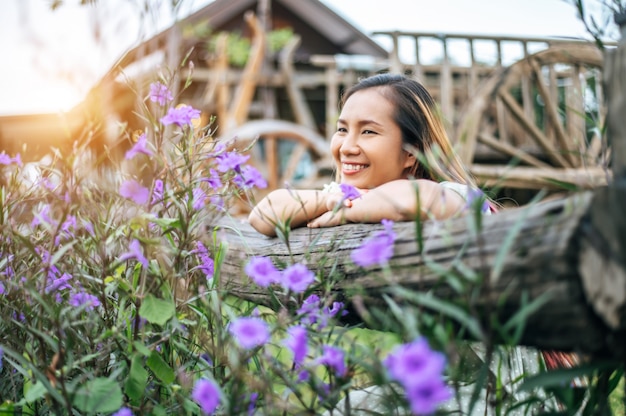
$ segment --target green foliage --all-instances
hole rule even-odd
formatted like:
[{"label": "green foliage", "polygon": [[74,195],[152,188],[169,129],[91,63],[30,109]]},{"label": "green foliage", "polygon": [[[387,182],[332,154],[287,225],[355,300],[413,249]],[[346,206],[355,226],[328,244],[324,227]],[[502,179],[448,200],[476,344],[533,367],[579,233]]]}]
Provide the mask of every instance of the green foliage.
[{"label": "green foliage", "polygon": [[[228,62],[232,65],[238,67],[244,67],[249,57],[251,46],[251,40],[243,36],[238,32],[227,32],[226,51],[228,58]],[[281,50],[294,36],[292,28],[284,28],[282,29],[272,30],[267,33],[267,44],[270,53],[275,53]],[[215,53],[217,48],[217,42],[218,36],[216,34],[208,40],[208,48],[211,53]]]}]

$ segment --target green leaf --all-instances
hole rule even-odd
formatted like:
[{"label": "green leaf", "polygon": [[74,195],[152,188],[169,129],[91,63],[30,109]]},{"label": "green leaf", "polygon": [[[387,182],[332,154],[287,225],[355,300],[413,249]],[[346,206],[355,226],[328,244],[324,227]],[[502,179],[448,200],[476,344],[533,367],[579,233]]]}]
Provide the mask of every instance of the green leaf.
[{"label": "green leaf", "polygon": [[81,411],[87,414],[102,413],[108,413],[113,412],[121,408],[123,404],[123,395],[120,387],[116,381],[103,377],[90,380],[83,384],[76,392],[74,398],[73,405]]},{"label": "green leaf", "polygon": [[618,368],[619,364],[616,362],[605,362],[601,363],[590,364],[572,368],[562,369],[545,372],[540,373],[536,375],[527,377],[517,391],[530,391],[537,388],[560,387],[568,386],[571,381],[577,378],[592,375],[597,371],[607,369]]},{"label": "green leaf", "polygon": [[151,352],[149,348],[144,345],[140,342],[138,341],[133,342],[133,344],[136,351],[143,355],[145,357],[149,356]]},{"label": "green leaf", "polygon": [[149,294],[143,301],[139,311],[140,316],[146,319],[148,322],[159,325],[163,325],[175,315],[175,304],[170,300],[159,299]]},{"label": "green leaf", "polygon": [[46,394],[47,390],[45,386],[42,383],[38,382],[29,387],[25,394],[24,399],[25,403],[32,403],[40,399]]},{"label": "green leaf", "polygon": [[132,359],[131,366],[124,388],[126,395],[134,402],[138,401],[143,396],[149,375],[143,364],[144,357],[139,354],[135,354]]},{"label": "green leaf", "polygon": [[478,320],[471,316],[467,311],[452,303],[443,300],[434,296],[430,293],[413,292],[399,288],[393,288],[392,293],[416,304],[430,309],[453,319],[466,328],[475,339],[482,339],[482,331]]},{"label": "green leaf", "polygon": [[175,375],[174,371],[163,359],[157,351],[153,351],[147,361],[147,365],[152,371],[159,380],[166,384],[171,384],[175,379]]}]

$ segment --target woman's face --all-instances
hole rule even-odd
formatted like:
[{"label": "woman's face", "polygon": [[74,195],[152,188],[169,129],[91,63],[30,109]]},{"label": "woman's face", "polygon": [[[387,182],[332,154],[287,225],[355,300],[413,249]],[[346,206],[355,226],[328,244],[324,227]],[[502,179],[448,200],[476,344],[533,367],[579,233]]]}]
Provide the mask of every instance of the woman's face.
[{"label": "woman's face", "polygon": [[343,107],[337,123],[337,130],[331,140],[331,150],[340,174],[340,181],[362,189],[370,189],[393,180],[406,178],[406,170],[414,164],[415,160],[414,156],[403,150],[401,131],[393,119],[394,105],[382,95],[379,88],[370,88],[356,92],[350,96]]}]

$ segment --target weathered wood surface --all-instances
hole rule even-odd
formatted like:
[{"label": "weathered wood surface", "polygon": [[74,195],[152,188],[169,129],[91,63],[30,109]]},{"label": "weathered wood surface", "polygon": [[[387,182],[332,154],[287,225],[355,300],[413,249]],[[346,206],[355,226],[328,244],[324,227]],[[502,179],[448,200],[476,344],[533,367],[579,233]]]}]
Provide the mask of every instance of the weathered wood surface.
[{"label": "weathered wood surface", "polygon": [[[221,270],[223,283],[236,295],[267,305],[273,304],[266,290],[256,287],[245,274],[243,268],[249,256],[269,256],[278,264],[301,262],[326,276],[336,272],[342,277],[334,288],[338,296],[350,304],[350,294],[358,290],[367,305],[382,304],[382,297],[394,284],[422,292],[431,291],[441,297],[467,301],[467,293],[458,293],[441,283],[441,270],[452,271],[458,276],[470,276],[475,272],[486,279],[474,302],[477,311],[496,311],[500,322],[506,321],[519,308],[522,294],[526,293],[531,300],[548,293],[549,300],[528,319],[522,343],[546,349],[570,350],[617,357],[626,357],[626,275],[622,264],[605,262],[612,254],[602,251],[605,245],[604,230],[595,229],[591,213],[606,202],[599,190],[579,193],[565,198],[504,211],[494,216],[484,217],[482,230],[478,233],[469,216],[442,222],[425,223],[423,231],[423,250],[420,256],[414,223],[399,223],[395,225],[396,237],[391,277],[379,268],[362,269],[351,263],[350,253],[381,225],[352,224],[325,229],[298,229],[290,232],[289,247],[278,239],[268,238],[257,233],[245,222],[238,223],[231,229],[226,226],[221,229],[229,247]],[[500,269],[495,267],[497,258],[513,232],[514,236]],[[626,204],[626,189],[613,194],[615,203],[615,194]],[[439,268],[431,267],[435,261]],[[352,320],[358,315],[353,311]]]}]

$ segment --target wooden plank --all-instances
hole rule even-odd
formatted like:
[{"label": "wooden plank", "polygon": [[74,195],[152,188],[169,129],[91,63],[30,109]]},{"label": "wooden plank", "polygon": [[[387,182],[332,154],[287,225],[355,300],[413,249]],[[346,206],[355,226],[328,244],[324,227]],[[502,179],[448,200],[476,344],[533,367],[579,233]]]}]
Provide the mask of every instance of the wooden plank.
[{"label": "wooden plank", "polygon": [[541,161],[533,156],[506,142],[499,140],[494,137],[483,132],[484,133],[479,133],[478,137],[479,141],[494,149],[512,157],[512,158],[516,158],[532,166],[540,168],[550,168],[550,165]]},{"label": "wooden plank", "polygon": [[589,167],[585,169],[566,168],[540,168],[523,166],[497,165],[471,164],[470,171],[480,185],[492,188],[504,186],[512,188],[542,190],[540,189],[555,190],[564,190],[562,183],[582,189],[592,189],[607,185],[612,177],[611,171],[601,167]]}]

